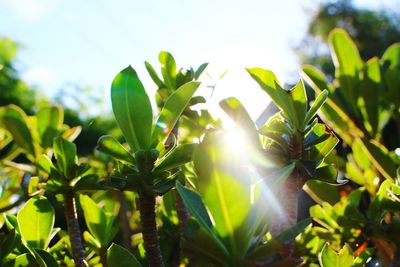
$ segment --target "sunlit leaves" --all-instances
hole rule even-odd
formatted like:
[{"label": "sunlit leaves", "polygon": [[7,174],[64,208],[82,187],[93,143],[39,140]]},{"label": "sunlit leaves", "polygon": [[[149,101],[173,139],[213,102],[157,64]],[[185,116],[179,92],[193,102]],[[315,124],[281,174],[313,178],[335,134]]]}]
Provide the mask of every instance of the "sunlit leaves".
[{"label": "sunlit leaves", "polygon": [[113,157],[118,160],[122,161],[128,164],[134,164],[135,160],[133,156],[113,137],[108,135],[106,135],[99,138],[98,143],[96,149]]},{"label": "sunlit leaves", "polygon": [[53,208],[44,196],[30,199],[18,213],[17,220],[18,220],[19,232],[24,240],[30,248],[35,248],[46,249],[50,241],[50,237],[52,232],[55,219],[55,214]]},{"label": "sunlit leaves", "polygon": [[319,261],[322,267],[349,267],[353,266],[354,258],[351,249],[348,245],[345,245],[338,253],[326,244],[321,252],[319,257]]},{"label": "sunlit leaves", "polygon": [[179,88],[169,96],[164,106],[161,111],[159,116],[155,124],[151,139],[153,143],[157,141],[163,143],[174,127],[182,113],[187,106],[194,93],[195,93],[200,84],[201,83],[195,82],[190,82],[185,84]]},{"label": "sunlit leaves", "polygon": [[111,95],[113,111],[118,124],[121,129],[124,136],[133,151],[136,151],[140,149],[148,149],[150,145],[150,138],[152,127],[152,110],[150,101],[146,92],[134,69],[130,66],[123,70],[114,78],[111,89]]},{"label": "sunlit leaves", "polygon": [[114,237],[118,230],[116,218],[117,214],[108,214],[93,201],[89,196],[85,195],[80,195],[80,201],[84,214],[86,224],[90,232],[97,241],[102,248],[106,247],[111,241]]}]

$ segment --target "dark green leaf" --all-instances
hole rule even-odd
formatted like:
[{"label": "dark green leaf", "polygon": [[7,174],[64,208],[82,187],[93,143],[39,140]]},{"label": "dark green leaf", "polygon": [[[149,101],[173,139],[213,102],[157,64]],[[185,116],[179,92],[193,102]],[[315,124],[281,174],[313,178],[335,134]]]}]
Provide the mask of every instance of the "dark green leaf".
[{"label": "dark green leaf", "polygon": [[44,148],[48,148],[52,146],[52,141],[58,134],[61,129],[63,121],[64,114],[62,108],[58,106],[54,106],[50,107],[46,107],[39,110],[36,115],[38,132],[42,147]]},{"label": "dark green leaf", "polygon": [[111,267],[142,267],[142,266],[137,260],[134,255],[133,255],[126,249],[114,243],[113,243],[107,251],[107,258],[108,266]]}]

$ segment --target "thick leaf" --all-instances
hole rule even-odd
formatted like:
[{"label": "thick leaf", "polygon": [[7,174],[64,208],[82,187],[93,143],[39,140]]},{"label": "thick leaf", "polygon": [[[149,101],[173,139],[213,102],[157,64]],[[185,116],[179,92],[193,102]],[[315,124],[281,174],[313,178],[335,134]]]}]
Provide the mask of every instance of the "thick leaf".
[{"label": "thick leaf", "polygon": [[26,115],[23,110],[18,107],[14,105],[9,105],[0,110],[2,122],[6,128],[12,135],[15,142],[27,153],[34,156],[35,155],[35,151],[33,143],[33,138],[31,134],[30,128],[28,126],[28,119]]},{"label": "thick leaf", "polygon": [[330,248],[327,243],[322,250],[322,251],[319,256],[319,261],[321,265],[321,267],[349,267],[353,266],[354,258],[351,249],[348,245],[345,245],[338,253],[331,248]]},{"label": "thick leaf", "polygon": [[52,141],[58,134],[61,129],[63,121],[64,114],[62,108],[58,106],[51,106],[53,107],[48,107],[40,109],[36,114],[37,122],[37,126],[39,137],[41,141],[42,148],[48,148],[52,146]]},{"label": "thick leaf", "polygon": [[149,62],[145,61],[145,66],[150,76],[155,84],[160,88],[164,86],[163,82],[162,81],[159,77],[158,75],[151,64]]},{"label": "thick leaf", "polygon": [[338,170],[336,166],[334,165],[325,165],[325,166],[317,168],[313,176],[313,179],[315,179],[329,183],[343,183],[343,181],[337,181],[338,174]]},{"label": "thick leaf", "polygon": [[18,213],[17,218],[18,223],[19,231],[23,239],[30,248],[46,249],[50,241],[50,237],[53,229],[55,218],[55,213],[53,208],[45,197],[36,197],[30,199]]},{"label": "thick leaf", "polygon": [[97,144],[96,149],[111,156],[117,160],[122,161],[128,164],[134,165],[135,163],[135,159],[118,141],[113,137],[109,135],[105,135],[105,136],[100,137]]},{"label": "thick leaf", "polygon": [[35,249],[34,251],[38,254],[43,261],[47,267],[57,267],[59,266],[56,260],[50,253],[44,250],[40,249]]},{"label": "thick leaf", "polygon": [[169,52],[165,51],[161,51],[159,55],[159,61],[161,64],[161,69],[162,75],[164,79],[165,84],[167,85],[169,89],[175,90],[176,88],[176,63],[173,57]]},{"label": "thick leaf", "polygon": [[250,181],[247,168],[242,165],[243,158],[229,150],[230,148],[226,145],[221,144],[220,140],[224,137],[224,132],[209,132],[194,153],[194,163],[198,176],[198,189],[203,201],[209,210],[215,223],[214,228],[221,237],[227,239],[229,249],[233,255],[239,256],[244,254],[248,248],[251,237],[248,236],[244,238],[242,234],[237,231],[246,220],[251,208],[251,198]]},{"label": "thick leaf", "polygon": [[358,75],[363,66],[363,63],[360,56],[357,48],[354,43],[351,39],[347,32],[342,29],[334,29],[329,36],[329,43],[332,51],[332,55],[333,61],[338,72],[340,84],[344,95],[349,104],[350,110],[354,110],[356,107],[359,88],[358,87]]},{"label": "thick leaf", "polygon": [[192,161],[192,157],[194,149],[197,147],[197,144],[182,144],[184,145],[180,145],[175,148],[164,157],[158,161],[156,163],[155,167],[153,171],[154,173],[158,173],[178,167],[182,165],[191,161]]},{"label": "thick leaf", "polygon": [[382,85],[381,77],[379,60],[375,57],[368,61],[365,67],[364,74],[364,78],[362,81],[362,89],[360,92],[362,99],[362,106],[360,107],[364,117],[363,121],[366,128],[368,130],[372,137],[375,137],[378,131],[379,123],[379,103],[383,93],[384,93],[384,89]]},{"label": "thick leaf", "polygon": [[325,102],[328,96],[328,91],[325,89],[317,96],[311,107],[308,111],[305,118],[303,125],[304,128],[314,117],[320,108]]},{"label": "thick leaf", "polygon": [[107,246],[111,241],[114,237],[118,230],[116,223],[115,224],[116,215],[106,214],[103,209],[98,206],[89,196],[85,195],[80,195],[80,201],[84,214],[86,224],[90,232],[93,236],[100,244],[103,248]]},{"label": "thick leaf", "polygon": [[312,199],[318,203],[327,202],[333,205],[337,203],[340,199],[340,196],[336,186],[330,184],[322,181],[316,180],[308,180],[303,187],[303,189]]},{"label": "thick leaf", "polygon": [[295,116],[295,125],[297,129],[302,131],[303,130],[305,126],[304,122],[306,118],[307,106],[307,98],[304,84],[302,80],[301,80],[289,91],[290,97],[291,95],[291,100],[293,107],[293,114],[287,114],[291,116]]},{"label": "thick leaf", "polygon": [[277,236],[276,239],[281,242],[284,243],[292,242],[296,237],[297,236],[305,231],[305,229],[311,224],[311,220],[310,217],[299,222],[293,227],[289,229],[284,231]]},{"label": "thick leaf", "polygon": [[223,100],[219,103],[221,107],[231,118],[237,125],[240,129],[246,132],[246,138],[252,143],[257,146],[261,145],[260,144],[259,136],[255,124],[246,110],[237,98],[232,97]]},{"label": "thick leaf", "polygon": [[368,139],[364,138],[360,138],[355,141],[360,144],[363,149],[364,153],[368,156],[369,159],[382,175],[387,179],[391,180],[395,179],[396,175],[396,165],[391,157],[390,158],[389,152],[383,145],[373,140],[369,141]]},{"label": "thick leaf", "polygon": [[194,75],[195,80],[198,80],[201,75],[207,67],[208,65],[208,63],[205,63],[201,64],[195,72]]},{"label": "thick leaf", "polygon": [[190,82],[183,85],[175,91],[169,96],[163,108],[160,113],[159,117],[155,125],[152,135],[152,144],[157,144],[156,140],[162,144],[173,129],[179,118],[185,109],[193,95],[201,83],[197,82]]},{"label": "thick leaf", "polygon": [[74,191],[90,191],[101,190],[105,190],[105,188],[98,179],[98,176],[94,174],[89,174],[82,177],[73,185]]},{"label": "thick leaf", "polygon": [[210,233],[213,233],[213,226],[207,211],[199,194],[183,186],[178,182],[176,184],[176,188],[189,212],[193,215],[201,226]]},{"label": "thick leaf", "polygon": [[22,254],[16,257],[15,260],[14,264],[11,266],[16,267],[39,267],[39,266],[35,259],[31,254],[27,253],[23,254]]},{"label": "thick leaf", "polygon": [[150,101],[146,92],[134,69],[130,66],[123,70],[114,78],[111,89],[112,108],[118,124],[126,140],[134,152],[140,149],[148,150],[150,143],[151,132],[152,126],[152,109]]},{"label": "thick leaf", "polygon": [[109,267],[142,267],[142,266],[137,260],[134,255],[133,255],[126,249],[118,245],[113,243],[107,251],[107,262]]},{"label": "thick leaf", "polygon": [[66,178],[70,180],[74,178],[76,174],[77,168],[77,153],[75,144],[68,141],[60,137],[54,138],[54,152],[58,169],[59,171],[63,173]]}]

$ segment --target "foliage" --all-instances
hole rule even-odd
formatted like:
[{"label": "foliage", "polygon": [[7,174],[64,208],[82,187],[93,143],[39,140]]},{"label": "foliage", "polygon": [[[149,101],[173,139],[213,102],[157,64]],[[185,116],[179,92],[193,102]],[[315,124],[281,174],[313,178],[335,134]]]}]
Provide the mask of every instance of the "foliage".
[{"label": "foliage", "polygon": [[[206,99],[195,95],[201,83],[199,79],[208,64],[202,64],[198,69],[178,70],[173,56],[165,51],[160,52],[161,75],[146,61],[146,67],[157,88],[156,102],[160,112],[156,115],[148,94],[135,70],[130,66],[118,73],[111,84],[111,99],[114,116],[122,136],[106,134],[97,139],[97,149],[84,158],[80,153],[80,145],[72,142],[79,136],[80,128],[64,125],[64,110],[58,106],[44,107],[29,115],[15,104],[0,107],[0,184],[0,265],[5,266],[231,266],[364,266],[369,263],[380,261],[387,265],[397,266],[400,260],[400,226],[399,222],[400,196],[399,157],[394,151],[399,141],[388,142],[385,130],[388,124],[399,122],[400,47],[397,43],[388,48],[381,59],[375,57],[364,63],[354,42],[343,29],[334,29],[328,37],[336,70],[334,79],[330,84],[322,72],[308,64],[302,67],[303,77],[317,94],[314,102],[309,100],[302,79],[290,90],[284,90],[272,71],[251,67],[246,70],[279,109],[262,127],[257,127],[239,100],[232,98],[222,100],[219,105],[234,121],[236,127],[228,131],[204,109],[195,110],[193,105],[205,103]],[[298,196],[303,188],[315,202],[309,209],[309,218],[302,219],[297,212],[303,205]]]}]

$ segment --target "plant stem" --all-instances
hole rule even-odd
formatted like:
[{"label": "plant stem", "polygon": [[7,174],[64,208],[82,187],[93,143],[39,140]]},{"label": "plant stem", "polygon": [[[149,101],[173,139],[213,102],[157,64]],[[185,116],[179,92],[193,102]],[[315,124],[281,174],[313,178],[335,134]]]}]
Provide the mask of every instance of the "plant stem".
[{"label": "plant stem", "polygon": [[72,249],[72,252],[75,264],[76,267],[89,266],[85,260],[85,255],[82,241],[81,237],[81,233],[77,216],[76,206],[75,199],[75,195],[73,191],[70,191],[64,194],[64,209],[66,221]]},{"label": "plant stem", "polygon": [[142,229],[145,250],[148,263],[149,263],[149,267],[162,267],[164,266],[161,254],[161,251],[157,234],[157,230],[155,210],[155,197],[144,193],[139,195],[139,203],[140,217],[143,230]]},{"label": "plant stem", "polygon": [[107,258],[107,248],[101,248],[100,251],[100,261],[103,267],[108,267]]}]

